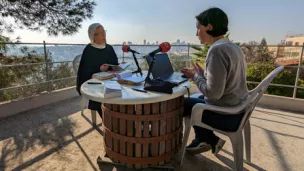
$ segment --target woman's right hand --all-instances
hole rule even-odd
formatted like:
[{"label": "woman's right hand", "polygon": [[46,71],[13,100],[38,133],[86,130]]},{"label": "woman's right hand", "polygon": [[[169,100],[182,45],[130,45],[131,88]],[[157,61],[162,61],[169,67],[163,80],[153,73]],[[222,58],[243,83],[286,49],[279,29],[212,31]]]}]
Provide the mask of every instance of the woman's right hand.
[{"label": "woman's right hand", "polygon": [[189,78],[193,78],[193,77],[195,73],[195,69],[193,68],[183,68],[179,71],[181,71],[185,77]]},{"label": "woman's right hand", "polygon": [[108,64],[104,64],[100,66],[100,70],[103,72],[108,71],[109,67],[109,65]]}]

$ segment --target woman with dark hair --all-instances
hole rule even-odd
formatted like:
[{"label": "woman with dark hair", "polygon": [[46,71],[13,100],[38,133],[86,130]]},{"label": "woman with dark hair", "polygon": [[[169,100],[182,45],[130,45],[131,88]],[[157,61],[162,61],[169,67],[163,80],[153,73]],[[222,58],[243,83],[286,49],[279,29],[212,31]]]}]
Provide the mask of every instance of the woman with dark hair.
[{"label": "woman with dark hair", "polygon": [[[191,115],[192,108],[197,103],[203,103],[220,106],[235,106],[239,104],[247,98],[248,92],[246,81],[246,60],[240,47],[223,36],[228,32],[228,18],[224,11],[218,8],[211,8],[204,11],[197,16],[196,17],[197,36],[202,44],[210,46],[206,59],[206,69],[204,69],[198,64],[192,63],[193,68],[183,68],[181,71],[185,76],[193,80],[203,95],[198,98],[185,98],[184,116]],[[193,154],[197,154],[211,150],[216,155],[221,150],[225,143],[225,141],[216,136],[212,131],[202,128],[194,126],[195,134],[195,138],[186,150]],[[214,128],[226,131],[236,131],[243,117],[244,113],[232,115],[226,115],[209,111],[204,111],[201,121]]]},{"label": "woman with dark hair", "polygon": [[[89,26],[88,30],[88,34],[90,42],[85,48],[82,54],[81,60],[79,66],[77,77],[77,85],[76,89],[80,95],[81,94],[80,89],[81,85],[86,81],[92,78],[93,73],[104,72],[111,70],[108,64],[118,65],[118,59],[116,54],[112,46],[106,43],[106,33],[103,26],[98,23],[94,23]],[[97,111],[99,114],[102,118],[101,103],[89,100],[88,108]]]}]

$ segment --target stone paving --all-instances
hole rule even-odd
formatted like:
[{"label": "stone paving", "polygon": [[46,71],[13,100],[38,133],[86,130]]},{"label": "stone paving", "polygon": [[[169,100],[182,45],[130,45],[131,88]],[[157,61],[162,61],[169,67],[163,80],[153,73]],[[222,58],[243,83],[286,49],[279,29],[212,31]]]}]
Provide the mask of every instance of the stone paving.
[{"label": "stone paving", "polygon": [[[91,125],[90,111],[86,109],[83,117],[80,113],[80,103],[81,99],[77,97],[21,113],[17,115],[0,121],[0,170],[8,171],[11,170],[31,170],[35,171],[40,170],[73,170],[88,171],[93,170],[112,171],[121,170],[119,171],[130,170],[123,167],[116,167],[109,165],[104,165],[99,168],[96,161],[98,156],[103,152],[102,132],[98,129],[93,129]],[[300,114],[260,108],[256,108],[251,119],[252,127],[252,165],[244,164],[244,170],[272,170],[277,171],[296,170],[294,171],[303,170],[304,166],[304,115]],[[186,156],[182,170],[186,171],[215,170],[233,170],[233,161],[231,144],[226,137],[227,142],[217,158],[209,152],[194,156]],[[101,121],[98,116],[98,125],[101,129]],[[192,139],[194,135],[192,131],[188,144]],[[157,169],[142,169],[146,171]]]}]

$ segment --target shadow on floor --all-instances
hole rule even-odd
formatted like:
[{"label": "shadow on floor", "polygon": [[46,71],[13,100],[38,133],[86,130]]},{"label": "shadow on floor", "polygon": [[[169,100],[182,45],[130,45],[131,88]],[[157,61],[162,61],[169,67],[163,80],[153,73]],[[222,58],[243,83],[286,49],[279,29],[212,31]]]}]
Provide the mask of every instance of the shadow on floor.
[{"label": "shadow on floor", "polygon": [[[218,155],[218,159],[222,161],[224,163],[231,168],[235,167],[234,166],[234,161],[231,160],[219,154]],[[256,165],[253,163],[246,163],[247,164],[252,167],[260,171],[266,171],[265,169],[261,168],[262,167]],[[233,159],[233,154],[230,152],[224,149],[222,149],[222,153],[223,152],[231,156],[232,156]],[[244,164],[245,166],[245,162]]]},{"label": "shadow on floor", "polygon": [[[101,130],[98,127],[97,129],[91,128],[77,136],[72,134],[76,128],[74,122],[67,117],[70,115],[79,112],[80,106],[80,98],[73,98],[53,104],[47,105],[36,109],[21,113],[12,117],[7,118],[0,121],[0,141],[2,144],[2,148],[0,154],[0,170],[5,170],[8,158],[14,158],[15,162],[19,160],[20,165],[12,170],[22,170],[43,159],[55,152],[56,152],[73,142],[75,142],[83,153],[86,158],[88,159],[77,140],[85,136],[95,130],[102,134]],[[38,145],[44,147],[52,146],[53,148],[39,155],[34,157],[27,161],[22,160],[24,152],[30,149],[35,149]],[[89,161],[87,162],[91,163],[93,162]]]}]

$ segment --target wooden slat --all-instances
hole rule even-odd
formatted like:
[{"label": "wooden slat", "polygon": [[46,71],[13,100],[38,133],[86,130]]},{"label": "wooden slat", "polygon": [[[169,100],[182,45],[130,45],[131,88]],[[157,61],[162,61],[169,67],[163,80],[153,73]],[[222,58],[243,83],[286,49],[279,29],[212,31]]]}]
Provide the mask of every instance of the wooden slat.
[{"label": "wooden slat", "polygon": [[[167,118],[167,125],[166,125],[167,127],[166,132],[169,133],[172,131],[172,118]],[[166,140],[166,151],[167,153],[171,151],[172,147],[172,140],[168,140],[167,142]],[[172,100],[168,100],[167,105],[167,110],[168,112],[173,110],[173,102]],[[171,161],[169,160],[167,161],[165,162],[167,162]]]},{"label": "wooden slat", "polygon": [[[152,136],[154,137],[159,136],[159,121],[153,121],[152,124]],[[151,150],[151,152],[153,157],[158,156],[159,145],[156,141],[156,143],[152,143]],[[153,103],[152,106],[152,114],[159,114],[159,103]]]},{"label": "wooden slat", "polygon": [[[149,121],[144,121],[143,124],[143,137],[150,137],[149,132]],[[143,149],[142,156],[144,157],[148,157],[149,153],[149,144],[145,144],[143,145]],[[144,115],[150,115],[151,109],[151,108],[150,104],[144,104]],[[142,165],[143,168],[145,168],[148,166],[146,165]]]},{"label": "wooden slat", "polygon": [[[106,126],[107,128],[112,131],[112,117],[108,115],[107,114],[106,112],[105,114],[105,118],[106,122],[105,120]],[[106,146],[111,149],[113,149],[112,138],[110,135],[109,137],[106,133],[105,138]],[[104,106],[110,110],[112,109],[111,107],[113,106],[110,104],[104,104]]]},{"label": "wooden slat", "polygon": [[[184,112],[183,114],[184,108],[184,98],[185,97],[181,96],[180,101],[181,111],[182,111],[180,115],[181,118],[183,118],[183,116]],[[182,132],[180,135],[180,142],[178,143],[182,144],[183,134]],[[180,125],[183,126],[183,119],[180,119]]]},{"label": "wooden slat", "polygon": [[[135,126],[136,130],[135,130],[136,132],[136,137],[142,137],[142,122],[140,121],[136,121],[136,128]],[[136,143],[136,157],[141,157],[142,155],[141,148],[142,150],[142,145],[140,143]],[[143,108],[141,104],[137,105],[136,106],[136,115],[142,115]],[[141,164],[137,164],[136,163],[135,168],[142,168]]]},{"label": "wooden slat", "polygon": [[[126,135],[126,120],[120,119],[119,120],[119,127],[120,125],[119,129],[120,127],[119,131],[121,135]],[[125,155],[126,155],[126,142],[121,140],[120,141],[119,143],[120,147],[120,151],[119,149],[120,154]],[[126,106],[124,105],[120,105],[120,113],[126,113]],[[121,163],[124,164],[126,163]]]},{"label": "wooden slat", "polygon": [[[160,120],[160,134],[161,136],[166,134],[166,119],[162,119],[164,120]],[[159,155],[161,155],[165,154],[166,150],[165,152],[166,147],[165,149],[166,146],[165,141],[161,141],[159,144]],[[167,101],[164,101],[160,103],[160,113],[162,114],[167,112]],[[159,163],[159,165],[163,165],[165,161],[163,161]]]},{"label": "wooden slat", "polygon": [[[119,119],[114,117],[112,119],[113,124],[112,122],[113,126],[113,132],[118,133],[119,129]],[[113,147],[115,152],[119,152],[119,140],[115,139],[113,139]],[[119,106],[118,105],[114,105],[114,103],[112,106],[112,110],[116,112],[120,111],[119,110]],[[118,160],[116,159],[114,159],[114,162],[118,162]]]},{"label": "wooden slat", "polygon": [[[175,131],[176,127],[176,117],[175,115],[172,119],[172,126],[171,130],[174,131]],[[177,104],[177,98],[173,99],[172,100],[172,107],[174,111],[177,107],[176,102]],[[172,149],[175,149],[176,145],[176,137],[173,137],[172,140]]]},{"label": "wooden slat", "polygon": [[[180,116],[182,114],[179,114],[184,112],[182,110],[176,117],[176,129],[180,128],[181,127],[180,120],[181,119],[183,118]],[[181,106],[181,102],[180,104],[181,98],[182,97],[178,97],[176,100],[176,104],[177,108],[180,108]],[[176,137],[176,145],[177,147],[180,143],[179,144],[180,139],[179,141],[180,138],[180,134],[179,133]]]},{"label": "wooden slat", "polygon": [[[127,136],[135,136],[133,135],[134,131],[134,121],[127,121]],[[127,141],[127,156],[133,157],[133,143],[128,143]],[[133,115],[134,113],[134,105],[128,105],[127,112],[129,114]],[[133,168],[132,164],[127,164],[127,167],[131,168],[132,166]]]}]

